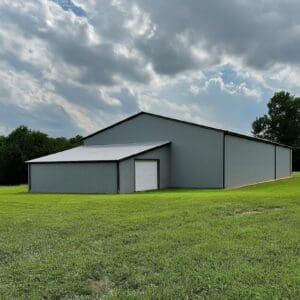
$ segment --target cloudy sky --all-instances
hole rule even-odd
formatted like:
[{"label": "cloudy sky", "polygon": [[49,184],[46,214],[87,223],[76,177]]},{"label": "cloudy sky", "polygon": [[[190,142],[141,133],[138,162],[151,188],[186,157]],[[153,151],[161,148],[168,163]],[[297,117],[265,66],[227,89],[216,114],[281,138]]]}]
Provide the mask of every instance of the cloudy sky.
[{"label": "cloudy sky", "polygon": [[266,103],[275,91],[285,89],[296,95],[300,95],[300,0],[261,0],[257,1],[243,0],[212,0],[208,1],[154,0],[133,1],[129,0],[54,0],[31,0],[22,1],[0,0],[0,134],[6,134],[21,124],[46,132],[53,136],[87,134],[129,115],[143,110],[245,133],[250,133],[252,120],[266,111]]}]

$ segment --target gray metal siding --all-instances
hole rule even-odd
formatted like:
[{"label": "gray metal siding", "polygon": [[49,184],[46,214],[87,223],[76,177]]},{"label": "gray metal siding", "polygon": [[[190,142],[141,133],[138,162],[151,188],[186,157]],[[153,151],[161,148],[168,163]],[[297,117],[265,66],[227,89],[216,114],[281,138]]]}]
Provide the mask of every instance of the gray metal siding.
[{"label": "gray metal siding", "polygon": [[92,163],[52,163],[30,164],[30,172],[31,192],[62,193],[117,193],[117,164],[113,162],[107,163],[94,162]]},{"label": "gray metal siding", "polygon": [[121,162],[120,163],[120,193],[130,193],[135,191],[135,177],[134,170],[135,168],[134,163],[135,159],[159,159],[160,163],[160,167],[159,182],[160,188],[167,188],[170,184],[169,180],[170,176],[170,145],[163,146],[164,147],[150,151],[146,153],[138,155],[133,158],[130,158]]},{"label": "gray metal siding", "polygon": [[274,179],[275,175],[275,146],[270,144],[263,143],[249,140],[233,136],[225,135],[225,187],[229,187],[240,186]]},{"label": "gray metal siding", "polygon": [[277,157],[276,164],[276,177],[278,178],[282,178],[291,176],[291,151],[292,153],[291,149],[285,148],[278,146],[276,146],[276,159]]},{"label": "gray metal siding", "polygon": [[119,163],[119,176],[120,188],[119,192],[122,193],[130,193],[134,192],[135,181],[134,176],[134,159],[132,158],[130,158]]},{"label": "gray metal siding", "polygon": [[163,141],[167,140],[172,142],[170,154],[171,173],[170,176],[170,187],[220,188],[223,186],[223,176],[222,172],[223,164],[223,133],[218,131],[204,128],[147,115],[140,115],[136,117],[100,133],[88,138],[84,141],[85,145],[110,144],[139,142]]}]

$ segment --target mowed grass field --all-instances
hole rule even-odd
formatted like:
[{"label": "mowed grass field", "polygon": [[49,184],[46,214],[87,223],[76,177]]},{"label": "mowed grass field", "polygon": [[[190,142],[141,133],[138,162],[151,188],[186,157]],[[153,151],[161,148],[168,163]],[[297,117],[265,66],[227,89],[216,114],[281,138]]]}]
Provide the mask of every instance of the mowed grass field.
[{"label": "mowed grass field", "polygon": [[300,174],[295,174],[293,178],[244,188],[228,190],[173,190],[125,195],[72,195],[50,194],[27,194],[27,186],[9,187],[0,187],[0,299],[168,299],[300,299]]}]

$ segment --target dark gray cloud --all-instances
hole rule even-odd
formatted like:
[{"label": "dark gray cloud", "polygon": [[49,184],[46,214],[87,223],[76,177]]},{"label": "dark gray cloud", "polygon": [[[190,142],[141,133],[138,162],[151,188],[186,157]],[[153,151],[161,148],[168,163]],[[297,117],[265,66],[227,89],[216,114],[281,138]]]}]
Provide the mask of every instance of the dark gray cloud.
[{"label": "dark gray cloud", "polygon": [[187,50],[184,45],[171,39],[169,40],[162,36],[158,36],[160,37],[155,37],[148,40],[143,39],[141,40],[137,40],[136,45],[140,51],[142,51],[146,58],[151,61],[154,69],[157,73],[165,75],[173,75],[183,71],[197,69],[195,68],[199,67],[196,60]]},{"label": "dark gray cloud", "polygon": [[[104,100],[101,94],[100,90],[93,88],[88,88],[84,86],[79,86],[74,84],[70,84],[58,82],[55,82],[54,84],[56,92],[61,95],[71,103],[75,103],[80,106],[92,110],[98,110],[107,112],[112,114],[116,109],[116,105],[115,105]],[[122,88],[121,90],[116,92],[112,92],[110,96],[119,101],[118,102],[117,108],[119,112],[129,114],[137,112],[139,109],[137,102],[137,98],[130,93],[128,89]]]},{"label": "dark gray cloud", "polygon": [[63,41],[55,44],[56,50],[61,53],[65,61],[80,68],[82,71],[78,79],[81,82],[89,84],[112,85],[117,83],[116,76],[120,77],[133,82],[146,83],[151,79],[148,73],[145,69],[145,64],[134,58],[128,58],[114,54],[113,44],[105,44],[92,48],[83,47],[77,44],[75,44],[70,52],[69,44]]},{"label": "dark gray cloud", "polygon": [[[256,68],[269,68],[275,63],[300,63],[300,26],[300,19],[298,15],[300,10],[300,2],[295,0],[279,1],[245,1],[238,0],[222,1],[218,0],[204,1],[192,1],[167,0],[165,1],[139,1],[139,5],[150,14],[150,18],[158,27],[162,47],[164,48],[165,41],[173,41],[178,34],[189,33],[190,39],[190,46],[202,42],[204,48],[212,55],[220,56],[225,54],[242,58],[246,64]],[[160,59],[157,54],[149,56],[158,65]],[[151,39],[148,44],[151,48]],[[189,52],[188,46],[185,55]],[[170,56],[170,64],[173,56]]]},{"label": "dark gray cloud", "polygon": [[0,49],[0,60],[5,61],[9,66],[12,69],[19,72],[25,72],[30,74],[34,74],[35,77],[40,78],[42,77],[42,70],[33,64],[20,58],[16,53],[11,52],[7,51],[3,51],[3,53]]}]

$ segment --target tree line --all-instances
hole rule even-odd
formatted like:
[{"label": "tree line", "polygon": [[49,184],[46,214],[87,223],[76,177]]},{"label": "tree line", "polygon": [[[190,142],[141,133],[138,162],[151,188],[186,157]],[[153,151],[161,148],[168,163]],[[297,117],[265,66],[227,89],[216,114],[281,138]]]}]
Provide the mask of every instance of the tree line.
[{"label": "tree line", "polygon": [[0,185],[9,185],[27,183],[27,166],[25,161],[35,158],[72,148],[81,144],[82,137],[80,135],[70,138],[60,137],[56,138],[50,137],[46,134],[42,132],[32,130],[25,126],[20,126],[14,130],[7,136],[0,136]]}]

